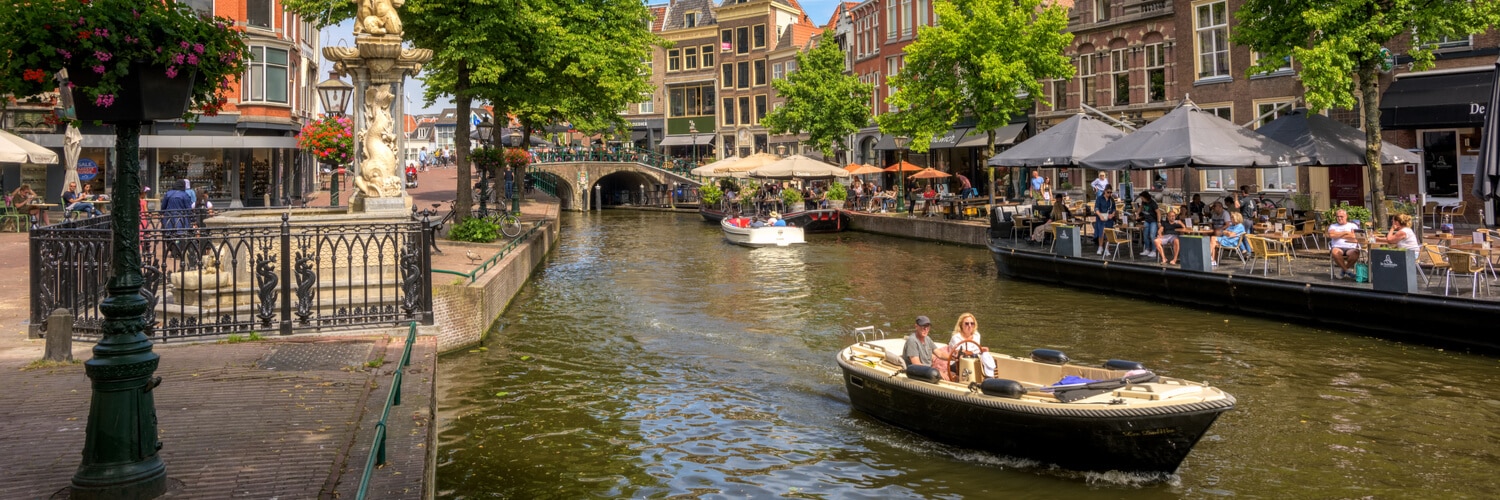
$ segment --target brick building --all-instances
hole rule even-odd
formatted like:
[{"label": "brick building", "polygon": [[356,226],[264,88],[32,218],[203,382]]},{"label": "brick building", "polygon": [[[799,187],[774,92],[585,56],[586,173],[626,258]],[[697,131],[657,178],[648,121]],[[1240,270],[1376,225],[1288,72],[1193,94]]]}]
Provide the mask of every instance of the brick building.
[{"label": "brick building", "polygon": [[669,4],[665,10],[661,36],[674,44],[670,49],[656,49],[662,63],[653,65],[653,74],[662,73],[660,91],[665,95],[665,136],[658,144],[667,154],[681,158],[704,158],[713,156],[718,106],[717,63],[724,52],[719,40],[716,10],[711,0],[679,0]]}]

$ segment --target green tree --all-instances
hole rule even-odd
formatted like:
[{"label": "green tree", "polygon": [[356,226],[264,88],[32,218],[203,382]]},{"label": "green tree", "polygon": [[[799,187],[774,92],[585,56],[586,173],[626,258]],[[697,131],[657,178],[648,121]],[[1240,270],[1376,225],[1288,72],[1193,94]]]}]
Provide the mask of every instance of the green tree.
[{"label": "green tree", "polygon": [[[948,131],[957,120],[966,115],[975,118],[977,130],[987,131],[985,157],[994,156],[994,129],[1008,124],[1013,115],[1023,113],[1032,106],[1031,96],[1043,94],[1042,80],[1072,77],[1074,70],[1064,51],[1074,37],[1066,32],[1068,9],[1055,2],[1040,0],[939,0],[933,3],[939,22],[936,26],[919,28],[917,40],[906,48],[905,67],[887,81],[896,90],[888,101],[899,110],[876,117],[882,132],[910,136],[912,151],[927,151],[933,136]],[[994,169],[989,170],[990,199],[993,203]]]},{"label": "green tree", "polygon": [[773,134],[804,132],[808,134],[807,144],[823,153],[825,159],[833,159],[832,147],[848,148],[844,139],[869,123],[871,111],[869,107],[874,86],[860,82],[857,77],[844,72],[844,52],[833,40],[832,30],[825,30],[811,50],[796,53],[797,69],[785,78],[770,82],[776,93],[786,99],[784,106],[769,113],[761,122]]},{"label": "green tree", "polygon": [[1500,3],[1493,0],[1247,0],[1235,14],[1239,22],[1232,36],[1234,43],[1248,45],[1261,54],[1258,63],[1247,70],[1249,75],[1274,70],[1289,58],[1300,66],[1298,70],[1308,107],[1315,112],[1334,107],[1353,109],[1357,105],[1361,107],[1366,135],[1366,173],[1369,180],[1371,205],[1376,221],[1385,221],[1383,178],[1381,174],[1378,75],[1385,58],[1382,48],[1402,35],[1411,34],[1410,54],[1417,70],[1430,68],[1434,59],[1431,45],[1422,42],[1479,33],[1500,22]]}]

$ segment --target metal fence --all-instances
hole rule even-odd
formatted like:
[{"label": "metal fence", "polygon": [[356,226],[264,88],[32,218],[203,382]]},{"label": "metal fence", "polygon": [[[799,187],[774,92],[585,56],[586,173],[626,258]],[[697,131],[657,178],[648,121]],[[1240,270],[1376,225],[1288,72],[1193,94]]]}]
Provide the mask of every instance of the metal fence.
[{"label": "metal fence", "polygon": [[[143,213],[141,233],[142,294],[150,304],[146,317],[146,334],[159,341],[260,331],[285,334],[326,329],[400,325],[411,321],[432,324],[430,233],[421,222],[332,224],[282,220],[258,225],[218,226],[204,223],[210,213],[200,210]],[[39,228],[31,233],[30,252],[32,273],[30,319],[35,332],[45,332],[45,316],[59,307],[73,312],[75,340],[98,340],[104,318],[98,307],[106,295],[111,257],[111,218],[100,217]]]},{"label": "metal fence", "polygon": [[535,149],[531,151],[535,163],[607,162],[617,162],[636,163],[669,171],[684,176],[688,175],[694,166],[691,161],[675,158],[652,151],[629,147],[593,148],[572,147],[553,149]]}]

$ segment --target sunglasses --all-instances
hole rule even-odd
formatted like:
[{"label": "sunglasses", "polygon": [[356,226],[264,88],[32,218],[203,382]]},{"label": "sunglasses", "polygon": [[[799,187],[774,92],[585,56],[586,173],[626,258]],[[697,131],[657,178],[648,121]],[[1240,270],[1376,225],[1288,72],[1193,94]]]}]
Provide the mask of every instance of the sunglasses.
[{"label": "sunglasses", "polygon": [[967,326],[972,326],[976,325],[976,323],[971,321],[966,321],[961,324]]}]

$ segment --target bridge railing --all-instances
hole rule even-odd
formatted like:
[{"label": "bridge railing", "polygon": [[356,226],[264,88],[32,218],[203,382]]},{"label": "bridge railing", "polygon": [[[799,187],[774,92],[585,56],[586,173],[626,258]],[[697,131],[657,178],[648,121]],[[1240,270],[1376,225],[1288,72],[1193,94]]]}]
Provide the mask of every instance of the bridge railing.
[{"label": "bridge railing", "polygon": [[694,166],[691,161],[674,158],[657,152],[631,147],[612,147],[610,148],[568,148],[531,151],[534,163],[606,162],[637,163],[671,172],[686,177]]},{"label": "bridge railing", "polygon": [[547,194],[554,197],[558,197],[556,185],[549,176],[541,175],[536,172],[527,172],[527,178],[533,188],[538,189]]}]

